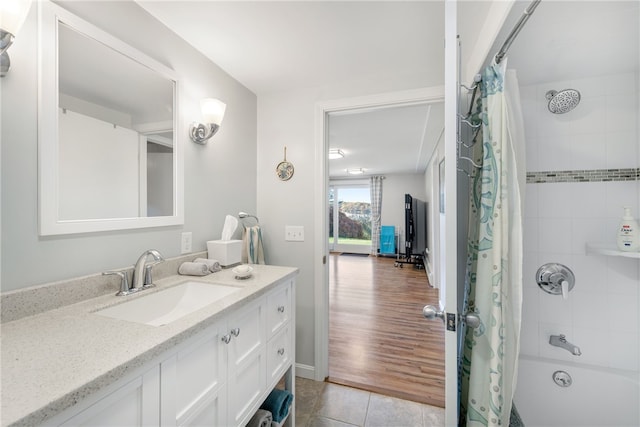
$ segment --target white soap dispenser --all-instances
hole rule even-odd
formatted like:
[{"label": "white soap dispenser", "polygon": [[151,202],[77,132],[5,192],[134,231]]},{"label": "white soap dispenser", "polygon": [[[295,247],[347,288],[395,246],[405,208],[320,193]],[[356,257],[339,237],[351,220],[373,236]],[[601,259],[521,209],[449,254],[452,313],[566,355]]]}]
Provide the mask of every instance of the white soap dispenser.
[{"label": "white soap dispenser", "polygon": [[617,246],[620,251],[635,252],[640,251],[640,236],[638,226],[638,222],[633,218],[630,207],[624,207],[624,213],[617,232]]}]

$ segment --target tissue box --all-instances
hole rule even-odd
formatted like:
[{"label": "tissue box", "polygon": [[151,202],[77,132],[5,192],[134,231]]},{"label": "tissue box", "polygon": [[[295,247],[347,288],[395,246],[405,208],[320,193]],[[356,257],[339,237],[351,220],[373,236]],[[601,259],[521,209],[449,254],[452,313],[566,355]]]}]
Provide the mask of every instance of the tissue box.
[{"label": "tissue box", "polygon": [[208,258],[218,260],[222,266],[227,266],[239,263],[241,262],[241,256],[242,240],[215,240],[211,241],[207,241]]}]

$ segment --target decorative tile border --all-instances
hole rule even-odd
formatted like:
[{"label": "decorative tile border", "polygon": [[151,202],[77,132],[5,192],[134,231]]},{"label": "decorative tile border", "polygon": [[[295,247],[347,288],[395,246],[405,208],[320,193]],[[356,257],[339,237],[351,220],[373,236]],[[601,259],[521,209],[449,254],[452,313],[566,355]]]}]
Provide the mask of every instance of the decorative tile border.
[{"label": "decorative tile border", "polygon": [[572,182],[590,182],[613,181],[629,181],[640,180],[640,168],[630,168],[626,169],[610,169],[588,170],[549,171],[533,172],[526,172],[527,183],[549,183]]}]

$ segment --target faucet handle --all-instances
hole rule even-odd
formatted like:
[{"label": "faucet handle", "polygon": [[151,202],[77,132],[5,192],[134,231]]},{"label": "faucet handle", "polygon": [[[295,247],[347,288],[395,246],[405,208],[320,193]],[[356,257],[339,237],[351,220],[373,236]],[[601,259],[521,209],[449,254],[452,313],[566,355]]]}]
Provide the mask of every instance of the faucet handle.
[{"label": "faucet handle", "polygon": [[106,271],[101,274],[104,275],[118,275],[121,279],[120,290],[116,294],[116,296],[124,296],[132,293],[131,288],[130,290],[128,279],[128,275],[126,271]]},{"label": "faucet handle", "polygon": [[152,271],[153,266],[157,264],[158,263],[152,263],[154,264],[149,264],[145,266],[145,271],[144,275],[143,288],[144,289],[156,286],[153,284]]}]

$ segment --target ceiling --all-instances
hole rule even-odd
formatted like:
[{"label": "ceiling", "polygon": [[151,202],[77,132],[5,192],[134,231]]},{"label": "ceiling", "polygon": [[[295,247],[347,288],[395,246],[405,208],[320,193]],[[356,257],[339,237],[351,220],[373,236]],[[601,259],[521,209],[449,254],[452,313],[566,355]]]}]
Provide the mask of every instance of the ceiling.
[{"label": "ceiling", "polygon": [[[419,75],[425,87],[444,85],[444,3],[440,1],[210,1],[154,1],[140,0],[140,5],[257,95],[280,91],[345,84],[369,79],[376,81],[390,77]],[[348,156],[330,163],[329,175],[333,177],[346,176],[346,168],[365,168],[367,174],[411,173],[422,172],[442,130],[442,104],[383,108],[371,111],[341,113],[330,117],[330,146],[342,148]]]},{"label": "ceiling", "polygon": [[[141,6],[257,95],[295,89],[336,85],[384,77],[421,76],[425,87],[444,85],[444,1],[203,1],[139,0]],[[559,1],[543,0],[510,49],[509,66],[518,69],[520,84],[526,84],[611,73],[611,68],[638,70],[638,1]],[[442,132],[442,105],[424,105],[335,114],[330,117],[330,146],[343,149],[348,156],[343,159],[330,162],[330,176],[340,176],[349,167],[363,167],[368,174],[412,173],[421,172]],[[461,14],[460,21],[468,20],[468,27],[476,24],[487,10],[487,2],[458,2],[466,7],[467,15]],[[517,1],[494,47],[496,52],[530,0]]]},{"label": "ceiling", "polygon": [[[519,84],[528,85],[551,81],[572,80],[618,73],[637,72],[639,68],[640,38],[640,2],[636,0],[616,1],[564,1],[542,0],[510,48],[508,57],[508,66],[517,70]],[[504,26],[511,29],[530,1],[518,1],[512,10]],[[497,39],[494,51],[498,51],[508,32]]]},{"label": "ceiling", "polygon": [[328,132],[330,148],[341,149],[345,155],[342,159],[329,160],[329,174],[331,178],[349,177],[347,170],[364,169],[364,175],[405,174],[423,173],[437,141],[442,137],[444,114],[444,102],[379,108],[362,111],[346,111],[329,114]]},{"label": "ceiling", "polygon": [[443,72],[444,3],[440,1],[205,1],[177,0],[137,0],[141,6],[257,95],[269,92],[325,86],[376,77],[404,75],[410,73],[423,74],[427,86],[441,85],[444,81]]}]

